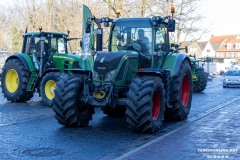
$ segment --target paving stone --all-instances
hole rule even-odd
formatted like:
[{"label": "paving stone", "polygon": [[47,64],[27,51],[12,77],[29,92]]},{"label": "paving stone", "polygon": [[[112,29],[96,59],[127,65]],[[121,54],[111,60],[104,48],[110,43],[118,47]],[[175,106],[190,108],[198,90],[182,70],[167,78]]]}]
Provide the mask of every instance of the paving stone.
[{"label": "paving stone", "polygon": [[[240,159],[240,136],[239,132],[240,112],[240,100],[239,100],[233,104],[230,104],[221,109],[214,112],[194,122],[188,124],[172,132],[166,136],[149,145],[134,152],[124,159],[148,159],[149,156],[153,159],[175,160],[173,159],[182,160],[191,160],[195,159],[204,160],[226,159],[231,160]],[[223,149],[237,150],[237,152],[224,152]]]}]

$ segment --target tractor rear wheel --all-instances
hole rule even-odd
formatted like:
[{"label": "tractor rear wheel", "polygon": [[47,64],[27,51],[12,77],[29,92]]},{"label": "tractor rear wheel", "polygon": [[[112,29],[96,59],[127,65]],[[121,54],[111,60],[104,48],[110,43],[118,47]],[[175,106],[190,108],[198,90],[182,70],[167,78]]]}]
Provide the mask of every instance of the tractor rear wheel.
[{"label": "tractor rear wheel", "polygon": [[92,120],[92,115],[94,114],[94,110],[93,106],[90,106],[83,103],[80,100],[83,90],[83,77],[81,76],[67,75],[61,77],[61,79],[57,83],[57,87],[54,92],[55,92],[55,96],[53,99],[53,110],[55,113],[55,117],[58,121],[61,124],[70,127],[80,127],[87,126],[90,120]]},{"label": "tractor rear wheel", "polygon": [[201,92],[206,88],[207,84],[207,74],[205,73],[203,69],[199,69],[198,72],[198,80],[197,82],[193,84],[193,92]]},{"label": "tractor rear wheel", "polygon": [[132,130],[139,132],[145,132],[152,133],[156,132],[161,128],[164,113],[165,101],[165,94],[164,85],[162,81],[159,77],[147,76],[142,76],[144,77],[140,77],[133,79],[132,83],[129,88],[129,91],[127,95],[128,100],[127,103],[127,111],[126,109],[127,122]]},{"label": "tractor rear wheel", "polygon": [[171,87],[171,102],[172,108],[166,108],[165,112],[165,116],[164,116],[166,120],[182,120],[186,119],[189,113],[191,107],[192,95],[192,79],[191,68],[189,63],[186,59],[182,64],[179,72],[177,76],[173,77],[173,79]]},{"label": "tractor rear wheel", "polygon": [[56,87],[57,80],[58,82],[61,76],[61,73],[57,72],[49,72],[51,73],[47,73],[42,79],[40,87],[40,94],[42,98],[43,103],[46,105],[50,107],[53,106],[53,102],[52,100],[55,96],[54,89],[55,91]]},{"label": "tractor rear wheel", "polygon": [[5,64],[3,68],[1,79],[2,88],[2,92],[7,99],[8,101],[17,102],[24,102],[30,100],[33,96],[33,92],[27,91],[26,92],[28,81],[30,76],[30,72],[29,71],[23,64],[20,60],[16,59],[9,59]]}]

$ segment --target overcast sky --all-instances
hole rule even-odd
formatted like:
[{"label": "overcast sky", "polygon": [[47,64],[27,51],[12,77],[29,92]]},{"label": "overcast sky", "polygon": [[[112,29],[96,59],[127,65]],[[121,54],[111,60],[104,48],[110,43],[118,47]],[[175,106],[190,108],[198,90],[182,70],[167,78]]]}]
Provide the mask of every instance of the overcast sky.
[{"label": "overcast sky", "polygon": [[236,34],[240,34],[240,0],[202,0],[199,4],[199,10],[201,14],[205,17],[201,23],[201,24],[205,25],[210,26],[210,32],[203,38],[208,38],[212,35],[223,35]]}]

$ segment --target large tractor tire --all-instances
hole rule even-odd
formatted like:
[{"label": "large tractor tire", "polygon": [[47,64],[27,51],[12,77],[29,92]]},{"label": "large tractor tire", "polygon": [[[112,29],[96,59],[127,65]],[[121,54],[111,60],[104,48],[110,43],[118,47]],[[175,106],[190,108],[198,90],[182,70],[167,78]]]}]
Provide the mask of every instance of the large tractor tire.
[{"label": "large tractor tire", "polygon": [[194,83],[193,84],[193,92],[202,92],[204,89],[205,91],[205,89],[207,85],[207,80],[208,82],[207,78],[207,74],[203,71],[205,70],[201,69],[199,70],[198,71],[198,81]]},{"label": "large tractor tire", "polygon": [[55,96],[53,99],[53,110],[55,113],[55,117],[58,121],[59,123],[68,127],[81,127],[86,126],[88,125],[90,120],[92,120],[92,115],[94,114],[94,110],[93,106],[90,106],[82,103],[79,99],[81,98],[83,89],[83,80],[82,76],[67,75],[63,75],[65,76],[62,76],[59,82],[57,82],[57,87],[54,92],[55,92]]},{"label": "large tractor tire", "polygon": [[121,117],[125,116],[126,108],[125,106],[117,106],[114,108],[110,108],[112,107],[108,106],[104,108],[100,108],[103,110],[103,113],[109,116],[114,117]]},{"label": "large tractor tire", "polygon": [[171,108],[166,108],[165,113],[165,120],[183,120],[187,118],[190,111],[192,98],[192,78],[191,69],[190,65],[187,60],[184,60],[182,64],[179,72],[177,76],[173,77],[172,85],[171,86],[171,97],[170,102],[172,106]]},{"label": "large tractor tire", "polygon": [[52,72],[54,73],[50,72],[52,73],[47,73],[42,79],[40,87],[40,94],[42,98],[43,103],[48,106],[50,107],[53,106],[53,102],[52,100],[55,96],[54,90],[56,89],[57,83],[59,80],[61,76],[61,73],[57,72]]},{"label": "large tractor tire", "polygon": [[136,77],[132,82],[129,88],[129,91],[127,95],[128,100],[127,101],[127,107],[126,114],[127,122],[130,128],[134,131],[139,132],[143,132],[152,133],[157,132],[160,128],[161,127],[164,114],[165,100],[165,94],[164,85],[161,79],[162,78],[151,76],[145,76],[141,77]]},{"label": "large tractor tire", "polygon": [[26,92],[28,81],[30,76],[30,72],[29,71],[23,64],[20,60],[16,59],[9,59],[5,64],[3,68],[1,80],[2,88],[2,92],[7,99],[8,101],[17,102],[25,102],[29,100],[33,97],[33,92],[27,91]]}]

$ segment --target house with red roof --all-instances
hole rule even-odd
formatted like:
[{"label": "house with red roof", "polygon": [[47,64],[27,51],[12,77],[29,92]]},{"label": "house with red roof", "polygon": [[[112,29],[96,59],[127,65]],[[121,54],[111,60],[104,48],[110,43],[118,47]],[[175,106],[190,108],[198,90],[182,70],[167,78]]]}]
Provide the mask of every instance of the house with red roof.
[{"label": "house with red roof", "polygon": [[214,61],[219,62],[223,62],[225,58],[226,59],[236,59],[236,60],[240,59],[240,35],[224,35],[220,36],[213,36],[209,39],[208,43],[205,48],[203,52],[204,57],[208,56],[214,58]]},{"label": "house with red roof", "polygon": [[215,58],[222,59],[234,59],[239,60],[240,58],[240,35],[232,35],[232,37],[227,37],[229,38],[224,39],[219,47],[216,51],[216,55]]}]

